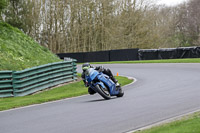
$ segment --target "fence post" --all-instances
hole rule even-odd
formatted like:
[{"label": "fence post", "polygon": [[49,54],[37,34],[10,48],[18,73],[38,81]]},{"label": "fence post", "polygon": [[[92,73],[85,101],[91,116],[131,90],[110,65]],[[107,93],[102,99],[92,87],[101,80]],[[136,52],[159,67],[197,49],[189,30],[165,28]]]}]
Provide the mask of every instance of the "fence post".
[{"label": "fence post", "polygon": [[77,74],[76,76],[77,71],[76,73],[77,66],[76,68],[76,61],[78,61],[74,59],[72,60],[73,72],[73,79],[74,81],[77,80]]},{"label": "fence post", "polygon": [[12,79],[13,91],[13,96],[16,97],[16,91],[15,93],[16,89],[15,84],[16,80],[15,76],[16,78],[15,72],[17,71],[12,71]]},{"label": "fence post", "polygon": [[13,97],[13,93],[12,78],[12,71],[0,71],[0,98],[7,97]]}]

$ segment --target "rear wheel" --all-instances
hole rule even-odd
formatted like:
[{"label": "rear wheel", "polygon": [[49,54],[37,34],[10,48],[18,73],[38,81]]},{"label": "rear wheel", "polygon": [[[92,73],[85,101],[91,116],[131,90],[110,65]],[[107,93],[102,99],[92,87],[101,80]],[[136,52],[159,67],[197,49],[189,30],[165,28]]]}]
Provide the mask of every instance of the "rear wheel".
[{"label": "rear wheel", "polygon": [[97,92],[105,99],[108,100],[112,97],[111,96],[108,89],[106,88],[108,87],[103,88],[102,86],[98,85],[96,85]]}]

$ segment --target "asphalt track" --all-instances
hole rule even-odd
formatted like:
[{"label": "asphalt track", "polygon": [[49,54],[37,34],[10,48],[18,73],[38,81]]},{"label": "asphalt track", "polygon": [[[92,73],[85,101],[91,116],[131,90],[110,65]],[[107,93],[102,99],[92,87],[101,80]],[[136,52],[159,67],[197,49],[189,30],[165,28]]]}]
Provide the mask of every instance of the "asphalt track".
[{"label": "asphalt track", "polygon": [[[124,75],[137,78],[137,82],[131,85],[124,87],[125,95],[121,98],[114,98],[110,100],[104,100],[98,95],[94,95],[92,96],[88,95],[70,99],[63,100],[55,102],[32,106],[23,108],[0,112],[0,133],[122,133],[136,129],[180,115],[200,109],[200,64],[114,64],[112,65],[103,65],[106,67],[111,68],[114,74],[119,73],[120,75]],[[80,66],[78,70],[80,73]]]}]

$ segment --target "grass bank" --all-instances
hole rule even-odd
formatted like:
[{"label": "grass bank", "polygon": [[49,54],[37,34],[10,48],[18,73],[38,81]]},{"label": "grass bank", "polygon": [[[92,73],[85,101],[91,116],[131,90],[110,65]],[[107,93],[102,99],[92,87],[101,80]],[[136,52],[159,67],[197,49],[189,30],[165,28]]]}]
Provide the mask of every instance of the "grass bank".
[{"label": "grass bank", "polygon": [[193,115],[187,116],[186,116],[180,120],[179,120],[166,124],[154,127],[153,128],[141,131],[137,131],[136,133],[200,133],[200,112],[194,114]]},{"label": "grass bank", "polygon": [[91,62],[91,64],[122,64],[126,63],[124,64],[133,63],[200,63],[200,58],[188,58],[186,59],[169,59],[155,60],[147,60],[133,61],[119,61],[105,62]]},{"label": "grass bank", "polygon": [[11,26],[10,25],[3,22],[0,22],[0,71],[3,70],[21,70],[32,67],[50,63],[55,62],[61,61],[56,55],[51,52],[46,48],[38,44],[38,43],[18,29]]},{"label": "grass bank", "polygon": [[[79,82],[72,83],[59,87],[36,94],[22,97],[1,98],[0,99],[0,111],[25,106],[34,104],[38,104],[51,101],[63,99],[78,96],[88,94],[86,86],[85,88],[82,81],[77,81]],[[133,80],[129,79],[126,77],[124,77],[118,76],[117,79],[121,84],[123,86],[133,82]]]}]

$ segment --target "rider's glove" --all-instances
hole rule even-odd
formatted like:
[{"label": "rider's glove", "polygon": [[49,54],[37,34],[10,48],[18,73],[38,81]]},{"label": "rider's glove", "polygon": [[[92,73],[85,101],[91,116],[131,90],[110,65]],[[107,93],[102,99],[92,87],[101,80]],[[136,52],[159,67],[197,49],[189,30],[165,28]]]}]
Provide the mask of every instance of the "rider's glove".
[{"label": "rider's glove", "polygon": [[100,66],[98,71],[101,72],[105,69],[104,68],[103,66]]}]

